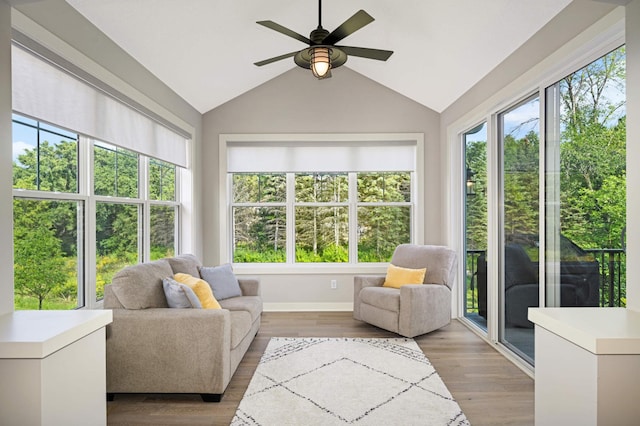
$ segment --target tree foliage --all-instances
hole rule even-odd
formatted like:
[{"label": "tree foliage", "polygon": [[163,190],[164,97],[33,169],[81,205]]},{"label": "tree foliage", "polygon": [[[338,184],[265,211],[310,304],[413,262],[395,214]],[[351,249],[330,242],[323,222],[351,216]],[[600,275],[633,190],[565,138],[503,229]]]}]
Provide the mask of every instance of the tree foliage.
[{"label": "tree foliage", "polygon": [[[356,200],[349,200],[349,178],[347,173],[295,173],[295,199],[292,218],[287,220],[287,205],[286,174],[233,174],[234,262],[286,262],[286,221],[295,219],[295,261],[299,263],[344,263],[349,261],[350,222],[349,205]],[[357,210],[358,236],[358,262],[387,262],[398,244],[410,241],[411,211],[411,177],[409,173],[358,173],[357,178],[357,199],[360,204]]]},{"label": "tree foliage", "polygon": [[44,300],[59,287],[63,286],[67,278],[67,271],[61,247],[61,241],[56,236],[53,230],[44,223],[39,222],[32,227],[20,227],[15,230],[14,245],[14,273],[15,291],[17,295],[36,298],[38,302],[38,309],[42,309]]},{"label": "tree foliage", "polygon": [[[53,192],[78,193],[78,142],[74,140],[62,140],[52,143],[41,139],[36,147],[22,152],[13,163],[13,188],[39,191],[50,199],[15,196],[13,204],[14,216],[14,274],[16,309],[71,309],[85,304],[77,296],[84,277],[78,275],[80,256],[79,247],[83,247],[83,219],[87,212],[84,201],[59,199]],[[126,265],[138,262],[141,213],[139,204],[98,201],[96,205],[96,295],[102,297],[104,285],[110,282],[113,274]],[[99,143],[94,150],[94,192],[99,195],[138,198],[138,154]],[[175,234],[175,207],[163,205],[150,205],[152,256],[161,257],[173,254]],[[175,199],[175,167],[161,162],[156,162],[150,169],[150,194],[158,200]]]}]

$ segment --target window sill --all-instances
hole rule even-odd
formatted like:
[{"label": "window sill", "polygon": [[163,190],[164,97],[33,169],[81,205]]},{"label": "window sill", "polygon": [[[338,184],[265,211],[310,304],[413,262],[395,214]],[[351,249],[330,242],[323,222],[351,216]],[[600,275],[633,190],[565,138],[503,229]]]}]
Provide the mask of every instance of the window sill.
[{"label": "window sill", "polygon": [[238,275],[248,275],[252,274],[267,275],[280,275],[313,274],[317,275],[326,274],[342,274],[346,275],[355,274],[385,274],[387,269],[388,263],[354,264],[284,264],[257,264],[233,263],[233,271]]}]

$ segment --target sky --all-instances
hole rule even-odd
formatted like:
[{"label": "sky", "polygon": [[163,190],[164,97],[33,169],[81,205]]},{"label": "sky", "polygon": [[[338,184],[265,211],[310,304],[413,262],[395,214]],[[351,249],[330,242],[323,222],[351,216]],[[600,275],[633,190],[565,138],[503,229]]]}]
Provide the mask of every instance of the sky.
[{"label": "sky", "polygon": [[[19,120],[27,125],[15,123],[12,124],[12,137],[13,141],[12,148],[12,160],[17,161],[19,155],[30,149],[35,149],[37,145],[37,129],[29,126],[37,126],[36,120],[29,119],[13,113],[13,120]],[[51,143],[57,143],[63,140],[74,140],[78,137],[68,131],[40,122],[41,132],[41,139],[46,140]],[[45,130],[50,130],[56,133],[49,132]],[[68,135],[68,137],[60,136],[62,135]]]}]

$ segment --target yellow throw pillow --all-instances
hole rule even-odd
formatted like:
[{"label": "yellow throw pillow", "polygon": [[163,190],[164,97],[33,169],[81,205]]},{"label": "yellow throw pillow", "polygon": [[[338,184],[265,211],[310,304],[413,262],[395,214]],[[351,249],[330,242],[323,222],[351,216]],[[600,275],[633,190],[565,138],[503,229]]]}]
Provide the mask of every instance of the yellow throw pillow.
[{"label": "yellow throw pillow", "polygon": [[211,288],[207,282],[201,279],[185,273],[178,273],[174,275],[174,280],[178,282],[186,285],[191,288],[198,298],[201,304],[204,309],[221,309],[220,305],[214,296]]},{"label": "yellow throw pillow", "polygon": [[424,279],[426,272],[426,268],[418,269],[414,269],[399,267],[392,264],[389,264],[385,281],[383,285],[385,287],[399,288],[404,285],[409,284],[423,284]]}]

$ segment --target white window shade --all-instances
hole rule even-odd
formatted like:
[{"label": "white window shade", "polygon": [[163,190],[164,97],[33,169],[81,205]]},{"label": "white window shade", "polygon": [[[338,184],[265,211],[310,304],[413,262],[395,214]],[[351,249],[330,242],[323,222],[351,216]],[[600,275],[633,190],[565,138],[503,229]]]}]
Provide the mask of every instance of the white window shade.
[{"label": "white window shade", "polygon": [[227,171],[232,173],[245,172],[307,172],[312,171],[325,172],[416,171],[416,141],[400,140],[402,141],[299,141],[256,141],[227,141]]},{"label": "white window shade", "polygon": [[12,49],[12,82],[13,110],[17,112],[67,129],[118,146],[183,167],[187,167],[187,142],[184,135],[180,135],[135,109],[115,99],[103,91],[14,45]]}]

